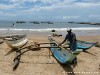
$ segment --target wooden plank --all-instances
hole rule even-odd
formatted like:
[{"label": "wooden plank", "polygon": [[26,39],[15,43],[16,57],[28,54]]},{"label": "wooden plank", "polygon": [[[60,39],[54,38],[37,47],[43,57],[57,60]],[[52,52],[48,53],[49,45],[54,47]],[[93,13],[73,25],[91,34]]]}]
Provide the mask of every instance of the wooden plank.
[{"label": "wooden plank", "polygon": [[56,44],[54,43],[38,43],[41,44]]},{"label": "wooden plank", "polygon": [[[31,46],[27,46],[25,47],[20,49],[20,50],[24,49],[28,48],[26,49],[32,49],[30,48],[34,49],[47,48],[62,48],[59,46],[44,46],[36,47],[33,45],[29,45]],[[63,46],[63,48],[67,48],[69,47]]]},{"label": "wooden plank", "polygon": [[[55,46],[45,46],[41,47],[31,47],[27,49],[35,49],[46,48],[61,48],[61,47]],[[64,48],[69,48],[67,47],[63,47]]]}]

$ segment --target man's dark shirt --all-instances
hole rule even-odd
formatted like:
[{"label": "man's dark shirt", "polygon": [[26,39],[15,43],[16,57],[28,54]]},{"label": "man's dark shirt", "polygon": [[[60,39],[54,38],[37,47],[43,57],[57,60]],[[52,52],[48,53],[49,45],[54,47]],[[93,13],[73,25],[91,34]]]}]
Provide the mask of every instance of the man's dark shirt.
[{"label": "man's dark shirt", "polygon": [[63,42],[63,44],[66,40],[69,41],[69,46],[74,52],[77,48],[76,37],[76,36],[72,31],[70,37],[69,34],[67,34]]},{"label": "man's dark shirt", "polygon": [[65,39],[69,41],[71,43],[77,42],[76,41],[76,37],[74,33],[71,33],[70,37],[68,33],[65,38]]}]

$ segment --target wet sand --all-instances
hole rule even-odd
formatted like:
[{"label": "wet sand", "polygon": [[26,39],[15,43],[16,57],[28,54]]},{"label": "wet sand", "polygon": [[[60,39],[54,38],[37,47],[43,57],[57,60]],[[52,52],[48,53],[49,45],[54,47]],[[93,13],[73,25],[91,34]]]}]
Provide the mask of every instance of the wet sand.
[{"label": "wet sand", "polygon": [[[17,53],[13,52],[10,54],[6,56],[4,55],[6,54],[12,49],[8,47],[5,42],[1,44],[0,45],[0,75],[100,75],[100,48],[96,47],[95,46],[89,49],[85,52],[81,52],[77,57],[78,61],[77,64],[71,65],[63,65],[57,62],[57,61],[52,55],[52,54],[51,52],[49,57],[49,49],[43,49],[36,51],[29,51],[23,54],[21,57],[20,63],[18,67],[14,72],[13,69],[13,59],[15,58],[16,54]],[[48,35],[43,36],[39,35],[34,35],[34,34],[32,35],[28,35],[28,39],[29,41],[27,45],[32,41],[41,42],[48,42]],[[94,42],[99,41],[100,43],[100,34],[99,36],[95,35],[97,36],[77,36],[77,39],[87,41]],[[64,38],[65,37],[55,37],[56,41],[61,42]]]}]

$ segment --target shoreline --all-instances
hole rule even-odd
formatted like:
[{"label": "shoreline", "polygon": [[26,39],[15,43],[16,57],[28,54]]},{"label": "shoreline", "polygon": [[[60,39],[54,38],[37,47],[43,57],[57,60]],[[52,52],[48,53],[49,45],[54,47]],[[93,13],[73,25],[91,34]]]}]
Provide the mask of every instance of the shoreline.
[{"label": "shoreline", "polygon": [[[36,35],[50,35],[52,33],[51,30],[45,31],[35,31],[21,30],[22,31],[18,30],[0,30],[0,35],[14,34],[24,34],[33,35],[31,34]],[[73,30],[71,31],[75,33],[79,36],[84,35],[100,35],[100,30]],[[62,34],[64,37],[67,33],[66,30],[60,30],[58,31],[57,29],[55,33],[60,34]]]}]

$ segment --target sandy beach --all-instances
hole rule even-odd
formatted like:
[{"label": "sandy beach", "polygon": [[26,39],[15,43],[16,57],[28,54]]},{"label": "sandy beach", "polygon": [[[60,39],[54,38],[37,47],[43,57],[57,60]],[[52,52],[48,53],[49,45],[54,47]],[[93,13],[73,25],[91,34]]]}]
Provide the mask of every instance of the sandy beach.
[{"label": "sandy beach", "polygon": [[[12,48],[9,48],[5,42],[1,44],[0,45],[0,75],[100,75],[100,48],[96,47],[95,46],[89,49],[85,52],[82,52],[77,56],[78,60],[77,64],[71,65],[63,65],[58,63],[56,59],[52,56],[52,53],[50,53],[50,58],[49,55],[49,49],[43,49],[36,51],[29,51],[23,54],[21,57],[20,63],[18,67],[14,72],[13,69],[13,59],[15,58],[16,54],[15,52],[10,53],[12,54],[6,55],[11,49]],[[34,35],[28,35],[28,41],[29,39],[27,46],[32,41],[41,42],[39,43],[44,42],[48,42],[48,35],[36,35],[32,34]],[[77,39],[86,41],[91,42],[95,42],[99,41],[100,43],[100,35],[90,36],[84,36],[80,35],[82,36],[77,36]],[[56,41],[61,42],[64,38],[65,37],[55,37]]]}]

